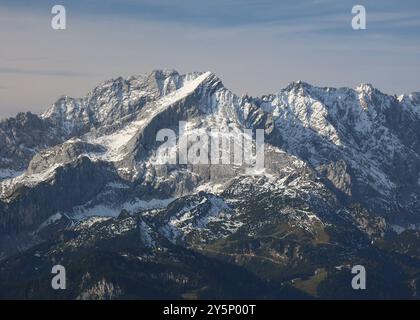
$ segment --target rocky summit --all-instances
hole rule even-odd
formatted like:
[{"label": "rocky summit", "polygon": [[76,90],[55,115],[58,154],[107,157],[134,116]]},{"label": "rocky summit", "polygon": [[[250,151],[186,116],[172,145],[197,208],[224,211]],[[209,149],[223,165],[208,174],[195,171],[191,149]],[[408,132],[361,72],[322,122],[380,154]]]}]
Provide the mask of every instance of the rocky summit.
[{"label": "rocky summit", "polygon": [[[354,88],[321,88],[301,81],[293,82],[279,92],[260,97],[238,96],[225,87],[220,79],[212,72],[181,74],[172,70],[158,70],[145,75],[113,79],[102,83],[82,98],[61,97],[41,115],[26,113],[0,121],[0,298],[105,299],[146,298],[200,299],[353,298],[419,298],[420,279],[420,92],[394,96],[382,93],[369,84],[362,84]],[[157,164],[155,160],[162,142],[155,138],[160,129],[169,129],[178,134],[180,122],[186,122],[185,131],[190,134],[228,127],[236,135],[246,130],[264,129],[264,169],[252,173],[239,163],[217,163]],[[68,290],[52,290],[51,285],[51,267],[59,264],[67,269]],[[354,290],[351,285],[354,265],[365,266],[367,277],[366,290]],[[175,149],[179,149],[181,138],[177,136]]]}]

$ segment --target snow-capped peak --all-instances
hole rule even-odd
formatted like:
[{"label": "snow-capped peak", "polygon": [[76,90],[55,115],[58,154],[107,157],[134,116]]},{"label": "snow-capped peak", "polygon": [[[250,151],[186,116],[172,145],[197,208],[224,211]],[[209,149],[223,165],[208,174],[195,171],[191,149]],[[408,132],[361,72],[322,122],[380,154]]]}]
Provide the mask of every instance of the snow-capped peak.
[{"label": "snow-capped peak", "polygon": [[357,85],[355,89],[356,91],[360,93],[361,92],[371,93],[375,90],[376,90],[372,84],[368,83],[362,83],[358,85]]}]

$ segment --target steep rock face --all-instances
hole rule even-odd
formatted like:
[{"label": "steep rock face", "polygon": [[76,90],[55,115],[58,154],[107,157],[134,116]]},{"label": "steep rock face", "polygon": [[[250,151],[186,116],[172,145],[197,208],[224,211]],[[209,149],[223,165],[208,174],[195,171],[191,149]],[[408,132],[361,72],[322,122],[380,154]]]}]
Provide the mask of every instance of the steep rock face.
[{"label": "steep rock face", "polygon": [[0,121],[0,179],[16,176],[15,175],[19,172],[25,169],[31,159],[38,151],[61,142],[66,138],[62,136],[60,131],[55,128],[47,121],[45,121],[37,116],[28,112],[19,114],[15,117]]},{"label": "steep rock face", "polygon": [[[102,161],[122,163],[122,171],[128,166],[133,169],[136,164],[129,160],[135,158],[140,144],[144,144],[139,137],[143,137],[146,129],[147,139],[154,141],[151,128],[159,120],[156,108],[170,106],[179,98],[183,104],[190,102],[185,99],[197,88],[187,88],[177,96],[179,89],[189,85],[202,74],[196,73],[182,76],[173,71],[156,71],[149,75],[131,78],[127,80],[119,79],[108,81],[96,88],[83,99],[61,98],[40,118],[31,114],[22,114],[13,119],[8,119],[2,123],[2,130],[4,161],[7,170],[1,183],[1,197],[4,202],[9,202],[11,195],[15,195],[20,186],[36,189],[48,179],[56,175],[56,168],[77,161],[80,157],[87,156],[96,163]],[[5,179],[19,174],[13,174],[14,168],[27,171],[15,179]],[[147,110],[142,115],[138,113],[144,106]],[[160,101],[170,94],[176,100],[167,97],[166,101]],[[65,209],[71,209],[76,203],[72,203]],[[9,211],[11,206],[5,206],[3,210]],[[201,85],[198,80],[196,86]],[[20,214],[15,212],[16,217]]]},{"label": "steep rock face", "polygon": [[20,177],[7,191],[3,196],[0,209],[1,215],[0,232],[3,236],[9,234],[14,234],[38,227],[41,223],[54,214],[67,209],[84,203],[88,201],[95,195],[102,190],[108,181],[112,181],[112,170],[107,164],[93,163],[87,158],[83,157],[69,164],[55,168],[48,175],[44,173],[37,175],[41,175],[42,181],[37,181],[35,187],[31,187],[28,181],[19,181]]}]

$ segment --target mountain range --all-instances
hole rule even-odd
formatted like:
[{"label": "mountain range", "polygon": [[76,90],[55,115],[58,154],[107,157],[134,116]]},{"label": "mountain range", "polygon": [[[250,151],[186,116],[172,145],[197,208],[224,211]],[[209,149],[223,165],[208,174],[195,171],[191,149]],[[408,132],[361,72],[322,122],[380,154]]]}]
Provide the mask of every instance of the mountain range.
[{"label": "mountain range", "polygon": [[[42,114],[21,113],[0,123],[0,298],[103,299],[132,299],[169,298],[182,299],[223,298],[227,299],[396,298],[418,298],[420,280],[420,92],[395,96],[382,93],[369,84],[362,84],[354,88],[319,88],[301,81],[293,82],[277,93],[259,97],[239,96],[227,89],[216,75],[210,72],[181,74],[173,70],[157,70],[144,75],[109,80],[96,87],[83,98],[61,97]],[[230,127],[234,133],[249,129],[264,129],[264,171],[252,174],[239,164],[156,164],[154,160],[162,142],[156,140],[157,131],[166,128],[179,132],[179,121],[187,121],[187,133],[206,132],[213,128]],[[69,289],[56,291],[51,288],[51,267],[57,263],[66,267]],[[367,275],[367,290],[353,290],[351,268],[355,265],[364,265]]]}]

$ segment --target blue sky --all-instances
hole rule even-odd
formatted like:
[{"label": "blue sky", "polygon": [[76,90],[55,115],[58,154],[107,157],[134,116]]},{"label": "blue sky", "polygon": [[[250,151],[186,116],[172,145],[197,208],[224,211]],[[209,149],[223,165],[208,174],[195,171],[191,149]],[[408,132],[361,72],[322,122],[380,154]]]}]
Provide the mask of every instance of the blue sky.
[{"label": "blue sky", "polygon": [[[163,0],[73,0],[69,1],[19,0],[0,0],[0,38],[2,45],[0,52],[0,118],[28,110],[39,112],[45,109],[61,95],[82,96],[99,82],[111,78],[148,72],[156,68],[173,68],[183,72],[211,70],[221,77],[227,87],[239,94],[246,93],[257,95],[278,91],[292,81],[299,79],[321,86],[354,86],[362,82],[368,82],[391,95],[420,90],[420,0],[367,0],[363,1],[303,0],[284,1],[264,0]],[[67,31],[55,31],[50,28],[51,9],[54,4],[63,4],[67,11]],[[356,4],[363,4],[367,11],[367,30],[354,31],[351,27],[351,7]]]}]

